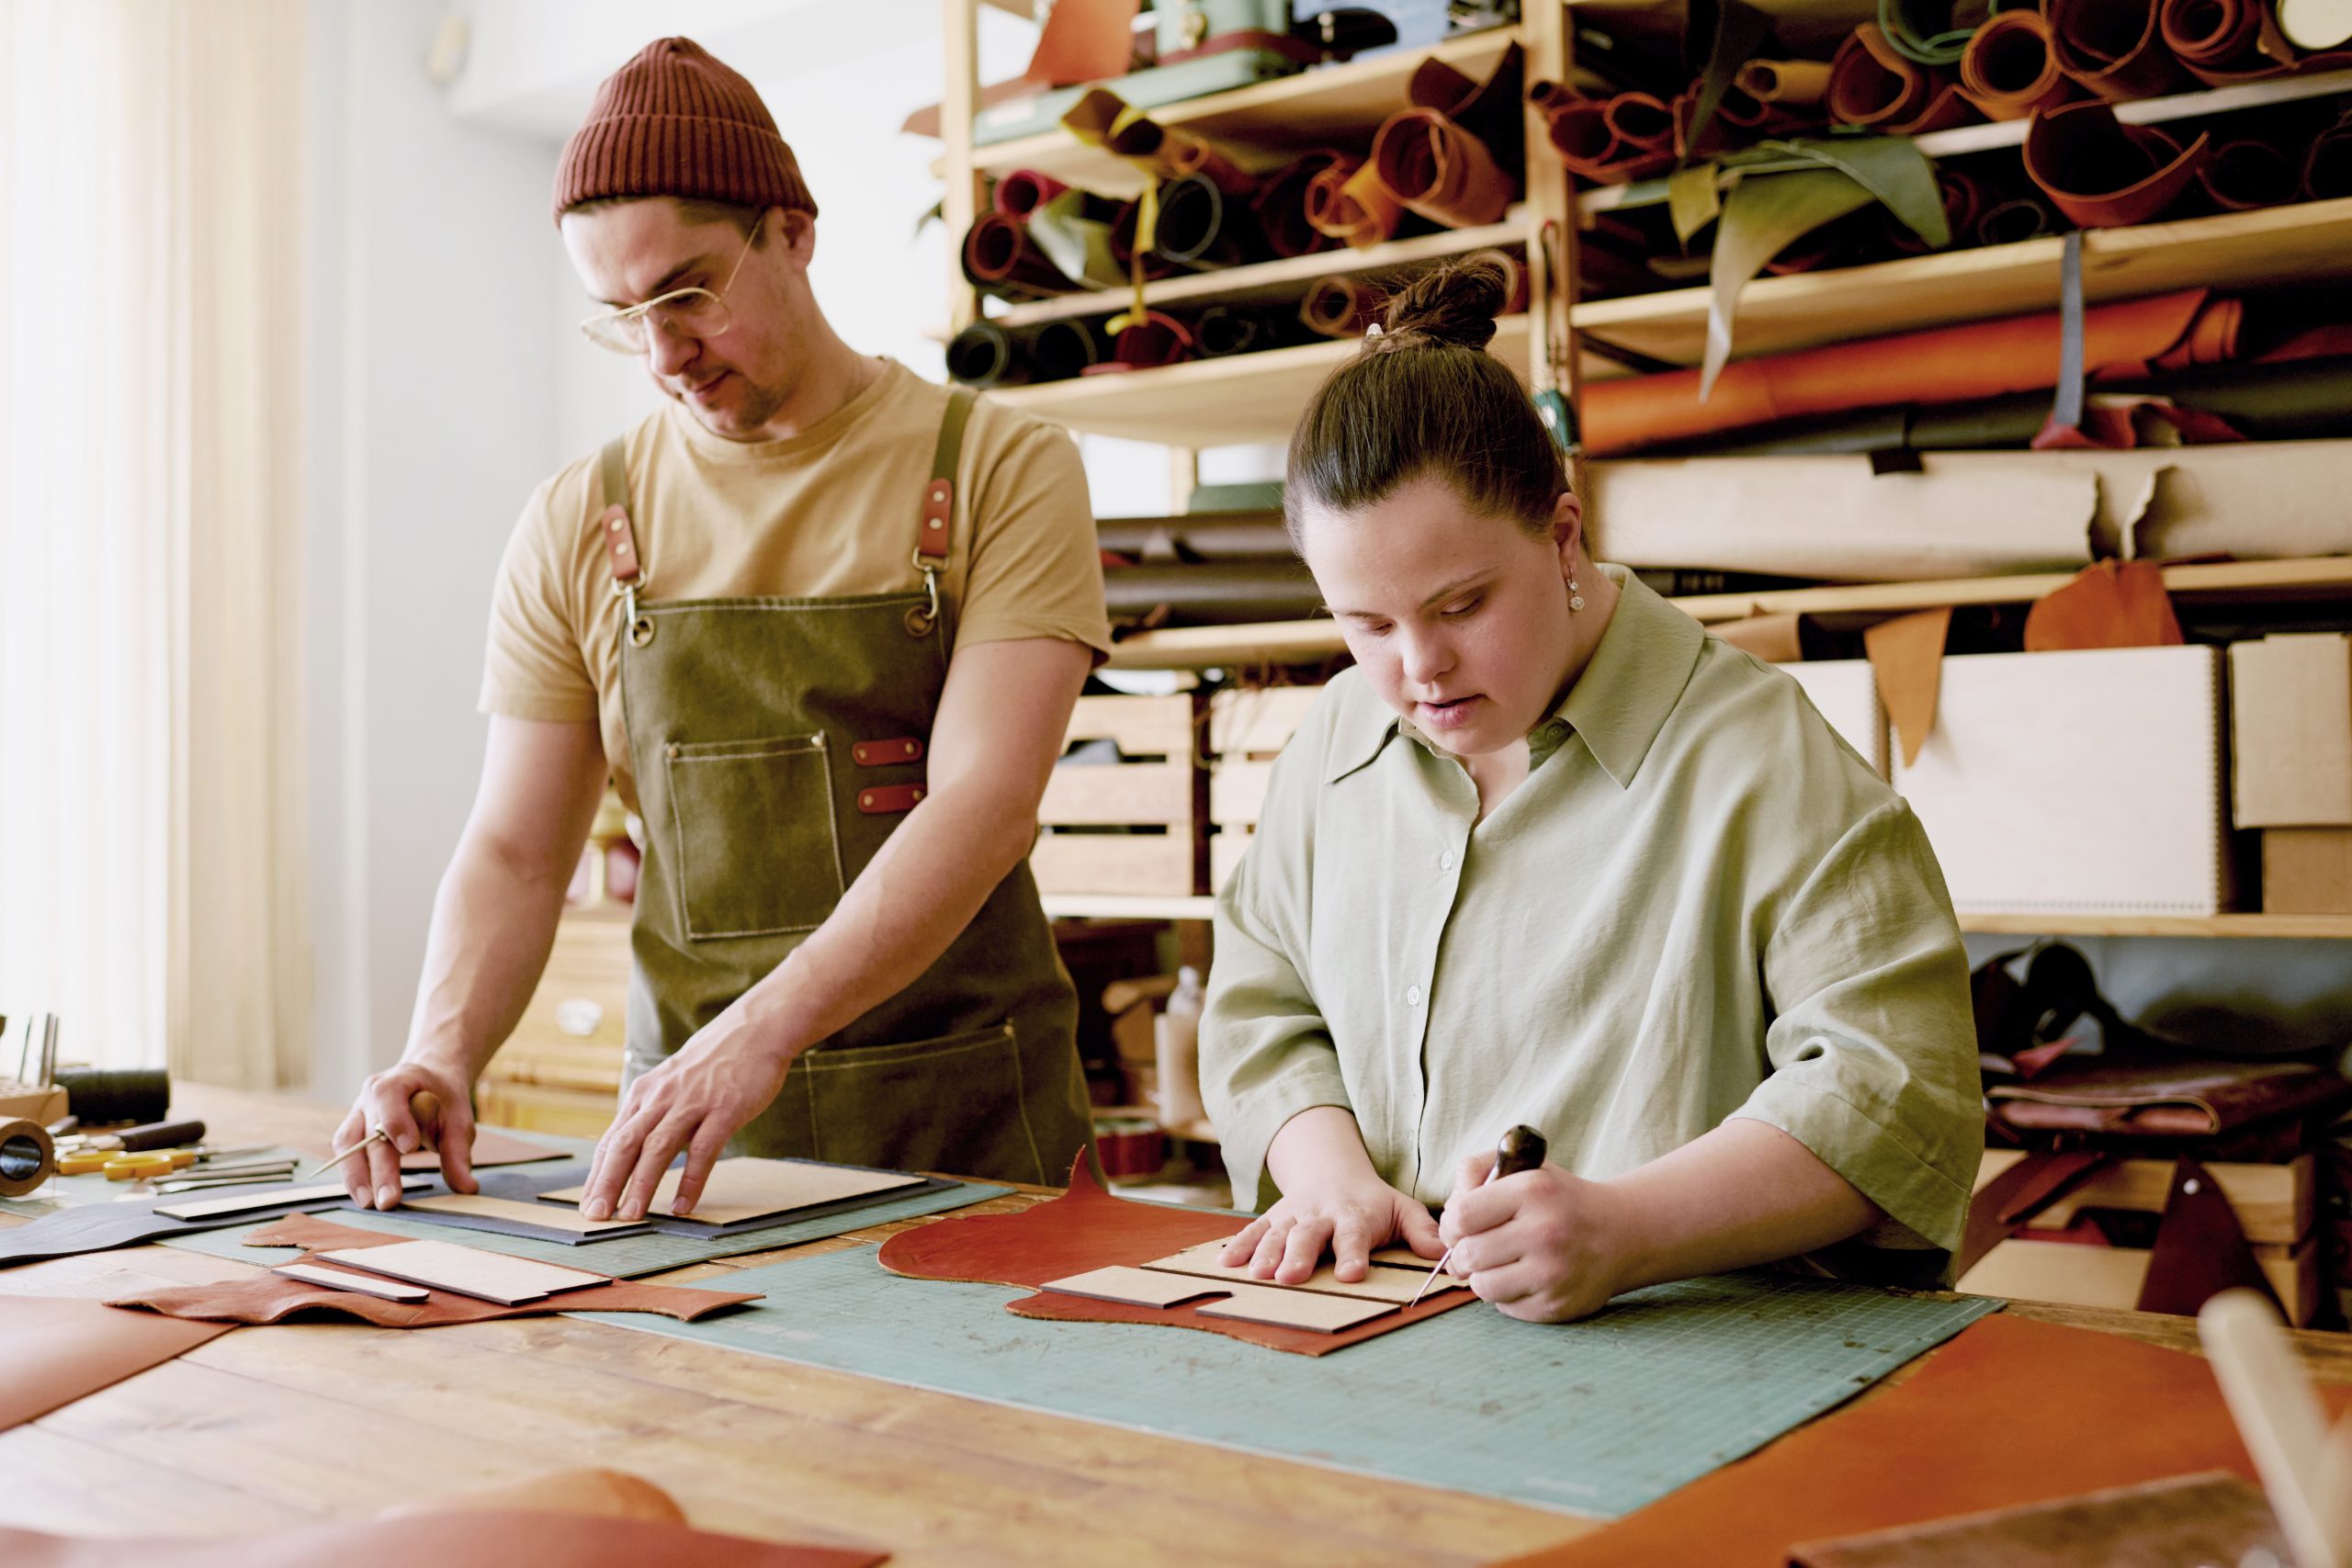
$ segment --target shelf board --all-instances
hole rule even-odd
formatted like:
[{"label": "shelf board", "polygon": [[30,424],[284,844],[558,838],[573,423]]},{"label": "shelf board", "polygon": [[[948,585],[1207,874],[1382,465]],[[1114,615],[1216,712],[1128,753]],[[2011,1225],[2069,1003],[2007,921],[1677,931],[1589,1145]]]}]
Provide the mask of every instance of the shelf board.
[{"label": "shelf board", "polygon": [[[1327,145],[1361,152],[1384,119],[1404,107],[1404,85],[1422,61],[1434,58],[1482,81],[1520,32],[1513,27],[1466,34],[1421,51],[1398,51],[1313,70],[1148,110],[1155,120],[1232,143],[1245,161],[1271,167],[1301,152]],[[1033,169],[1069,184],[1115,197],[1138,195],[1147,177],[1129,163],[1056,130],[973,148],[974,169],[997,176],[1016,169]]]},{"label": "shelf board", "polygon": [[[2063,239],[2050,237],[2015,243],[1750,282],[1740,297],[1736,331],[1740,358],[1966,321],[2058,308]],[[2199,287],[2229,289],[2352,274],[2352,197],[2130,228],[2087,231],[2083,243],[2084,291],[2090,303]],[[1709,289],[1693,288],[1579,304],[1572,314],[1578,333],[1677,365],[1697,365],[1703,351]]]},{"label": "shelf board", "polygon": [[1041,903],[1048,919],[1098,918],[1180,920],[1184,919],[1208,920],[1213,915],[1214,899],[1207,896],[1159,896],[1041,894]]},{"label": "shelf board", "polygon": [[[1783,590],[1679,597],[1669,601],[1702,623],[1717,624],[1765,614],[1894,614],[1945,606],[2026,603],[2040,599],[2071,581],[2071,573],[2038,573],[1973,579]],[[1339,626],[1326,619],[1291,622],[1177,628],[1136,634],[1115,644],[1108,662],[1113,668],[1196,669],[1320,661],[1344,647]],[[2163,569],[2167,592],[2183,599],[2301,599],[2352,596],[2352,557],[2181,565]]]},{"label": "shelf board", "polygon": [[[1360,340],[1351,338],[1104,376],[1092,376],[991,391],[993,400],[1080,432],[1191,448],[1286,442],[1310,396],[1332,370],[1356,354]],[[1523,314],[1501,319],[1490,351],[1525,379],[1529,363],[1529,318]]]},{"label": "shelf board", "polygon": [[[2338,71],[2278,81],[2245,84],[2115,105],[2116,118],[2124,124],[2146,125],[2304,100],[2352,90],[2352,71]],[[1933,160],[2023,145],[2028,120],[1988,121],[1914,137],[1918,151]],[[1662,178],[1586,189],[1577,197],[1577,209],[1585,215],[1666,203],[1669,182]]]},{"label": "shelf board", "polygon": [[[1145,303],[1154,307],[1189,302],[1243,302],[1271,299],[1295,299],[1306,285],[1327,276],[1363,274],[1493,248],[1525,244],[1532,223],[1524,207],[1516,207],[1499,223],[1412,237],[1364,249],[1340,249],[1239,267],[1189,274],[1146,284]],[[1061,296],[1015,307],[989,319],[1009,329],[1053,320],[1114,313],[1130,308],[1134,290],[1119,288]]]}]

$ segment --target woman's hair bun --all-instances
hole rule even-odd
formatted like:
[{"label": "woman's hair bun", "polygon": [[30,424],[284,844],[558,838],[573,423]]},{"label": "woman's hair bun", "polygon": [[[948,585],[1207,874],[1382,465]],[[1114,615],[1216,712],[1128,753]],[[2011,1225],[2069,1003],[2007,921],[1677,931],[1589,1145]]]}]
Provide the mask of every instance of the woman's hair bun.
[{"label": "woman's hair bun", "polygon": [[1381,335],[1367,343],[1367,351],[1385,352],[1408,347],[1417,341],[1449,344],[1482,352],[1495,336],[1497,318],[1511,299],[1513,281],[1503,260],[1491,255],[1475,254],[1427,272],[1390,296],[1385,307]]}]

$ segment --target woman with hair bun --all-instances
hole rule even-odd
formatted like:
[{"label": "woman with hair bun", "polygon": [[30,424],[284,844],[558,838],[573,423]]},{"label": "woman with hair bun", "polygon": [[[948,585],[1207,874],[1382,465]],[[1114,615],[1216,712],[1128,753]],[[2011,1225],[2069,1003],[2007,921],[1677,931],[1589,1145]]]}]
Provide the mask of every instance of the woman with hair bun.
[{"label": "woman with hair bun", "polygon": [[[1499,267],[1472,262],[1423,277],[1396,296],[1358,356],[1332,374],[1305,413],[1288,451],[1285,521],[1356,661],[1331,682],[1275,766],[1254,843],[1220,897],[1200,1057],[1206,1097],[1240,1201],[1261,1212],[1223,1255],[1260,1277],[1296,1283],[1329,1254],[1342,1280],[1362,1279],[1371,1250],[1401,1242],[1448,1269],[1511,1316],[1565,1321],[1648,1283],[1792,1258],[1848,1277],[1928,1286],[1949,1275],[1983,1144],[1965,954],[1940,874],[1912,812],[1814,710],[1794,681],[1719,639],[1620,569],[1595,564],[1559,456],[1519,381],[1485,351],[1507,284]],[[1552,1164],[1486,1183],[1498,1134],[1523,1122],[1546,1134]]]}]

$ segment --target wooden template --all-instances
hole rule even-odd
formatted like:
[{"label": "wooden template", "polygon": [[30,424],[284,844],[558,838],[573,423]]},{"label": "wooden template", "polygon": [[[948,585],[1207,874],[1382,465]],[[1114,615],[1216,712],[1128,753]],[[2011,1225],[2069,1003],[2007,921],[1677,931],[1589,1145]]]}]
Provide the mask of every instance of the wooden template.
[{"label": "wooden template", "polygon": [[429,1300],[429,1291],[417,1286],[316,1266],[307,1263],[297,1262],[275,1266],[272,1272],[309,1283],[400,1303],[422,1303]]},{"label": "wooden template", "polygon": [[[1272,1288],[1400,1303],[1414,1300],[1430,1272],[1427,1262],[1417,1269],[1398,1268],[1374,1263],[1362,1281],[1349,1282],[1338,1280],[1332,1265],[1327,1262],[1306,1280],[1291,1285],[1250,1278],[1248,1265],[1227,1267],[1217,1261],[1226,1243],[1211,1241],[1143,1265],[1148,1269],[1183,1274]],[[1462,1281],[1446,1275],[1429,1284],[1428,1297],[1463,1287]]]},{"label": "wooden template", "polygon": [[[781,1215],[801,1209],[880,1194],[922,1185],[923,1179],[900,1173],[828,1165],[813,1162],[742,1156],[720,1160],[713,1168],[699,1202],[689,1214],[675,1217],[696,1223],[721,1225]],[[673,1170],[665,1174],[648,1210],[649,1214],[668,1216],[683,1171]],[[585,1184],[537,1194],[541,1202],[577,1205],[585,1193]]]},{"label": "wooden template", "polygon": [[[182,1203],[156,1205],[151,1213],[173,1219],[194,1220],[211,1218],[253,1210],[261,1210],[321,1200],[345,1198],[348,1192],[341,1181],[309,1186],[289,1188]],[[403,1189],[434,1185],[438,1179],[430,1175],[403,1178]]]},{"label": "wooden template", "polygon": [[1110,1267],[1047,1282],[1041,1288],[1053,1292],[1163,1309],[1204,1294],[1224,1298],[1201,1303],[1195,1309],[1201,1315],[1233,1319],[1321,1333],[1337,1333],[1396,1310],[1394,1303],[1354,1300],[1297,1289],[1204,1279],[1145,1268]]},{"label": "wooden template", "polygon": [[503,1305],[517,1305],[562,1292],[611,1284],[609,1277],[438,1241],[418,1240],[380,1247],[360,1247],[317,1254],[320,1260]]},{"label": "wooden template", "polygon": [[479,1195],[449,1194],[404,1201],[403,1208],[429,1213],[489,1218],[564,1233],[593,1235],[609,1232],[643,1230],[644,1222],[618,1220],[591,1221],[573,1209],[526,1201]]}]

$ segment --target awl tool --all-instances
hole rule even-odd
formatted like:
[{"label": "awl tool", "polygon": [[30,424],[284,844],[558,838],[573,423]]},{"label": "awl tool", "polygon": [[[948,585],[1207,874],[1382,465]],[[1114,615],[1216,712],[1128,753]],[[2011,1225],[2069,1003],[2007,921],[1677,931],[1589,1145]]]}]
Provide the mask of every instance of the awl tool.
[{"label": "awl tool", "polygon": [[[1543,1133],[1521,1123],[1510,1128],[1498,1141],[1495,1164],[1481,1184],[1538,1168],[1544,1162],[1548,1146]],[[1454,1247],[1449,1246],[1408,1306],[1417,1305],[1430,1286],[1443,1272]]]},{"label": "awl tool", "polygon": [[[370,1127],[366,1136],[358,1142],[332,1155],[309,1175],[315,1177],[339,1166],[345,1161],[377,1143],[390,1140],[390,1130],[379,1123]],[[437,1097],[428,1090],[418,1090],[410,1097],[409,1105],[412,1115],[422,1125],[438,1121],[441,1108]]]}]

